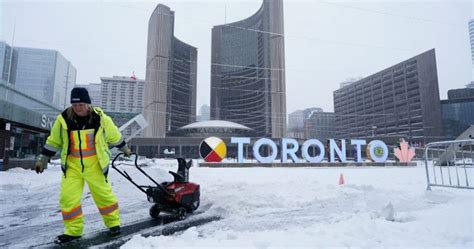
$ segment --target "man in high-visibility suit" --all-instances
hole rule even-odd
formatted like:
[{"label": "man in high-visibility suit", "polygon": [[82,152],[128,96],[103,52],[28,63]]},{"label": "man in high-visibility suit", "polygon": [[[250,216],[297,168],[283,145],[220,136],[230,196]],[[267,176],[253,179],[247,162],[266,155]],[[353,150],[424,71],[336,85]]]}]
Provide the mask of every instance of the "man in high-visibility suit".
[{"label": "man in high-visibility suit", "polygon": [[35,165],[36,173],[42,173],[51,157],[60,151],[61,159],[61,168],[63,172],[60,191],[60,206],[65,227],[64,233],[56,238],[55,242],[60,244],[81,238],[83,231],[83,215],[81,204],[84,182],[88,184],[90,191],[106,226],[112,236],[120,234],[120,217],[117,199],[107,178],[109,167],[110,154],[109,145],[119,148],[126,156],[130,156],[131,152],[118,129],[110,117],[105,114],[100,108],[92,107],[89,95],[85,88],[74,88],[71,92],[71,106],[57,116],[45,145]]}]

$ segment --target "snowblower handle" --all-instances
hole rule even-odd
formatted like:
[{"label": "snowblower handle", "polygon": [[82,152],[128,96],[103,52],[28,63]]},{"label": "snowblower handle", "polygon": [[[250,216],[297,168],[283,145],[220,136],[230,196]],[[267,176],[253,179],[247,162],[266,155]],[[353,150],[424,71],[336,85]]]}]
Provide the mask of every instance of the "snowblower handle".
[{"label": "snowblower handle", "polygon": [[[111,167],[114,169],[125,178],[138,188],[138,189],[146,194],[146,190],[134,182],[130,176],[125,172],[127,171],[123,171],[117,168],[114,164],[118,157],[124,154],[125,153],[120,153],[115,156],[116,157],[112,160]],[[140,167],[137,165],[137,161],[138,155],[134,153],[132,153],[132,155],[135,154],[136,156],[135,161],[135,165],[138,169]]]},{"label": "snowblower handle", "polygon": [[[115,166],[114,164],[116,160],[117,160],[119,156],[124,155],[124,153],[118,153],[112,161],[112,165],[113,169]],[[131,153],[131,155],[135,155],[135,165],[138,165],[138,155],[135,153]]]},{"label": "snowblower handle", "polygon": [[[123,169],[123,171],[119,169],[115,166],[115,162],[118,157],[124,154],[125,153],[118,153],[112,161],[111,166],[114,169],[125,178],[146,194],[146,188],[143,188],[145,187],[139,185],[135,182],[133,180]],[[138,170],[143,174],[150,180],[157,185],[157,187],[161,189],[165,194],[171,195],[162,185],[157,182],[141,168],[138,164],[138,156],[136,153],[132,153],[132,155],[136,155],[134,165],[137,170]]]}]

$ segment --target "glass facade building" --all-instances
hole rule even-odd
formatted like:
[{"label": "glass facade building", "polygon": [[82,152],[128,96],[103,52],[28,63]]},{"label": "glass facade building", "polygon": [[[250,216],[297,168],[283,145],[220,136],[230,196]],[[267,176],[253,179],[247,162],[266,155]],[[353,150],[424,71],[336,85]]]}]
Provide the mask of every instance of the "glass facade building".
[{"label": "glass facade building", "polygon": [[62,110],[45,102],[40,101],[35,98],[15,89],[14,85],[9,84],[4,80],[0,80],[0,171],[15,167],[31,168],[34,164],[35,156],[39,154],[56,117]]},{"label": "glass facade building", "polygon": [[73,65],[61,55],[58,51],[45,49],[13,47],[13,52],[11,72],[11,79],[10,83],[14,84],[16,89],[42,101],[49,103],[59,108],[64,108],[69,106],[70,92],[75,85],[77,72]]},{"label": "glass facade building", "polygon": [[473,68],[474,66],[474,19],[471,19],[469,22],[469,32],[470,40],[471,54]]},{"label": "glass facade building", "polygon": [[331,112],[312,112],[309,116],[304,122],[305,138],[310,139],[318,139],[323,142],[324,140],[337,138],[339,137],[336,133],[335,127],[336,121],[335,114]]},{"label": "glass facade building", "polygon": [[398,64],[339,89],[334,92],[334,105],[336,118],[337,134],[344,138],[363,138],[371,136],[384,137],[403,137],[414,142],[424,143],[444,139],[441,118],[441,108],[436,63],[435,50],[433,49]]},{"label": "glass facade building", "polygon": [[11,47],[4,42],[0,42],[0,120],[0,170],[16,167],[30,168],[34,165],[35,156],[39,154],[46,138],[56,117],[64,108],[69,105],[71,89],[75,86],[76,76],[76,69],[58,51],[46,49]]},{"label": "glass facade building", "polygon": [[283,137],[286,133],[286,101],[285,78],[284,37],[283,12],[283,0],[264,0],[259,10],[253,15],[241,21],[222,25],[214,26],[212,30],[211,75],[211,120],[224,120],[239,123],[251,128],[256,132],[256,136],[265,137]]},{"label": "glass facade building", "polygon": [[472,125],[474,125],[474,88],[466,88],[462,89],[448,90],[448,100],[442,100],[441,102],[443,122],[444,133],[447,140],[454,140],[467,129]]},{"label": "glass facade building", "polygon": [[12,49],[6,42],[2,41],[0,41],[0,78],[5,82],[9,82],[9,78],[11,65]]},{"label": "glass facade building", "polygon": [[144,104],[143,114],[149,125],[144,132],[144,136],[158,138],[168,136],[172,134],[179,128],[188,124],[195,122],[196,118],[197,56],[197,49],[181,41],[174,36],[174,11],[165,5],[159,4],[151,15],[148,26],[148,34]]},{"label": "glass facade building", "polygon": [[288,115],[288,127],[287,136],[293,138],[301,138],[299,139],[310,138],[306,136],[309,134],[305,127],[306,125],[307,120],[316,112],[322,113],[324,109],[316,107],[312,107],[314,108],[309,108],[302,110],[298,110],[293,112]]}]

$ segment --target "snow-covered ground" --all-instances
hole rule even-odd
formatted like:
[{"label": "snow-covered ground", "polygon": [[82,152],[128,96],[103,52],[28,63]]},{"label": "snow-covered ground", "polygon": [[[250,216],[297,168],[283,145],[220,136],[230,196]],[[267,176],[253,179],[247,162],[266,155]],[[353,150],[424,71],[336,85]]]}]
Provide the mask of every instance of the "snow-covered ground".
[{"label": "snow-covered ground", "polygon": [[[417,167],[405,168],[394,167],[378,168],[207,168],[192,167],[190,171],[190,180],[201,185],[201,205],[211,206],[206,213],[220,215],[223,219],[168,236],[146,237],[135,235],[123,248],[273,248],[366,247],[474,248],[474,190],[435,188],[431,191],[426,191],[425,169],[421,165]],[[61,173],[58,166],[51,167],[39,176],[31,170],[15,169],[0,173],[0,247],[24,247],[48,241],[62,232],[61,216],[58,205],[59,185]],[[114,190],[118,197],[124,224],[148,217],[149,204],[143,194],[115,171],[111,171],[110,176]],[[143,168],[159,181],[169,181],[173,178],[167,172],[176,170],[177,164],[174,160],[141,160],[149,166]],[[84,194],[83,209],[85,216],[85,234],[104,228],[101,219],[87,189]],[[126,171],[140,183],[147,183],[147,179],[131,168]],[[340,174],[344,175],[345,185],[338,185]]]}]

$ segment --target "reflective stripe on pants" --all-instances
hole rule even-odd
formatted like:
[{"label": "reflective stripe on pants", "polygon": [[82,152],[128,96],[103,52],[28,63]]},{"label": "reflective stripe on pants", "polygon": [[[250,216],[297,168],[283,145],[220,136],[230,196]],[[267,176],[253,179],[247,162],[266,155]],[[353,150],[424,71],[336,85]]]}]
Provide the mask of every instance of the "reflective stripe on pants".
[{"label": "reflective stripe on pants", "polygon": [[112,213],[113,212],[118,209],[118,203],[116,203],[110,206],[104,207],[99,207],[99,210],[100,214],[104,216],[104,215],[108,215]]},{"label": "reflective stripe on pants", "polygon": [[82,211],[82,207],[80,205],[75,208],[73,208],[70,212],[62,210],[62,212],[63,220],[67,221],[68,220],[72,220],[79,217],[83,215]]}]

